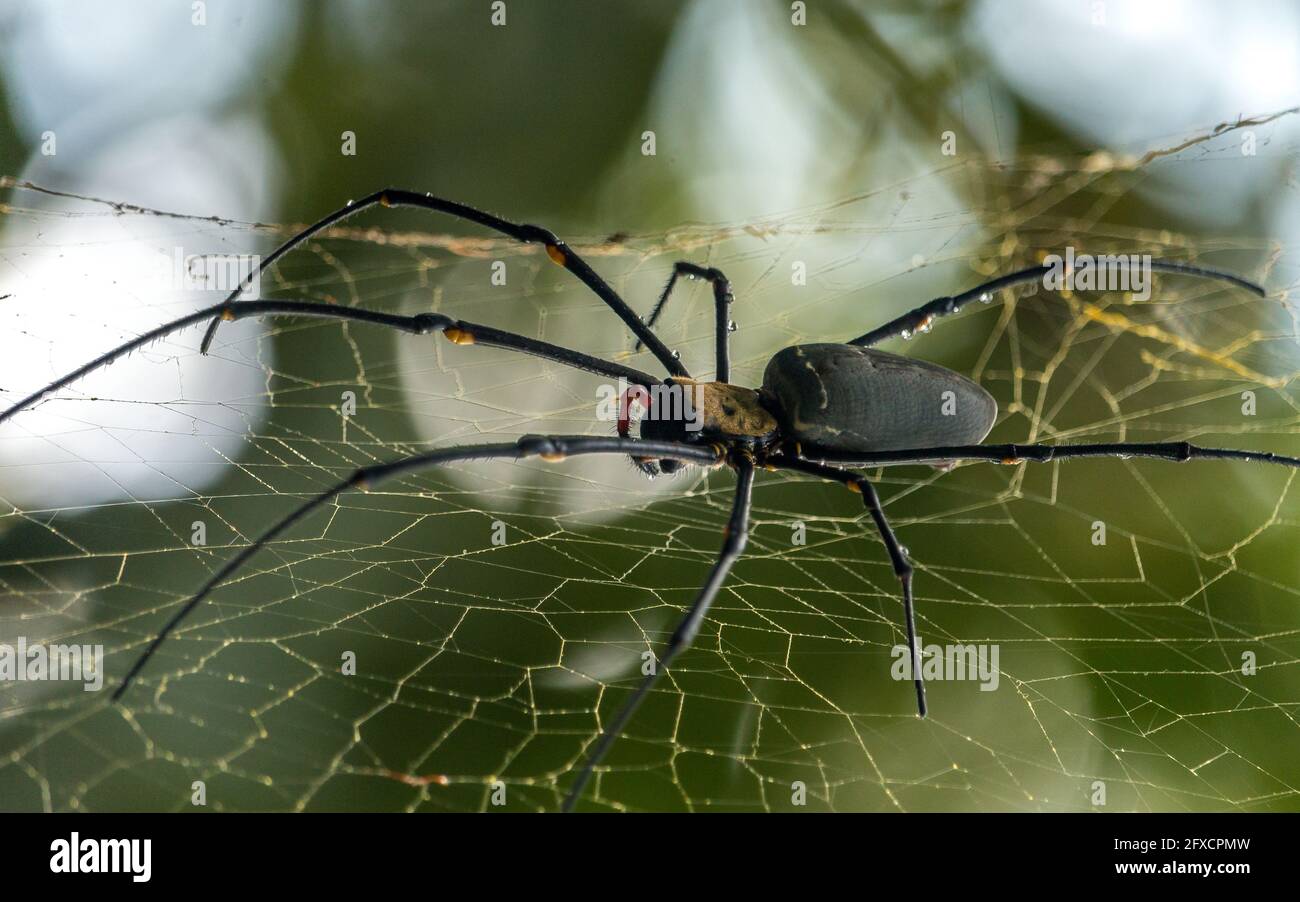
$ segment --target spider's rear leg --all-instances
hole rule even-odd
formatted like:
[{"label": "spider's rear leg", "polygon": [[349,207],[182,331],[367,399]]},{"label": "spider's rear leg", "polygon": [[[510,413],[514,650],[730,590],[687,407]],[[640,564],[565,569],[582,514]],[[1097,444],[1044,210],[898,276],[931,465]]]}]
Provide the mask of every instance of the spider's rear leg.
[{"label": "spider's rear leg", "polygon": [[602,732],[592,752],[564,800],[562,811],[570,811],[580,797],[594,769],[603,759],[661,674],[677,656],[690,647],[712,603],[736,559],[740,556],[747,542],[755,467],[747,455],[740,455],[734,462],[738,476],[736,490],[723,544],[715,563],[692,605],[674,631],[651,671],[642,681],[611,723]]},{"label": "spider's rear leg", "polygon": [[[998,290],[1043,279],[1052,269],[1051,265],[1043,263],[997,277],[955,296],[944,296],[931,300],[871,331],[851,340],[847,344],[858,346],[870,346],[896,336],[908,338],[917,333],[929,331],[935,319],[957,313],[971,301],[990,302]],[[1266,291],[1259,285],[1234,274],[1212,268],[1161,260],[1147,260],[1146,265],[1154,272],[1195,276],[1219,281],[1248,290],[1260,297],[1266,297]]]},{"label": "spider's rear leg", "polygon": [[908,560],[906,550],[897,539],[885,515],[878,496],[870,482],[861,475],[845,470],[796,458],[781,457],[769,459],[769,464],[779,469],[788,469],[842,483],[851,490],[862,495],[864,504],[869,512],[886,548],[893,571],[901,586],[910,659],[919,715],[924,718],[927,714],[926,691],[922,674],[919,644],[916,633],[912,584],[913,569]]}]

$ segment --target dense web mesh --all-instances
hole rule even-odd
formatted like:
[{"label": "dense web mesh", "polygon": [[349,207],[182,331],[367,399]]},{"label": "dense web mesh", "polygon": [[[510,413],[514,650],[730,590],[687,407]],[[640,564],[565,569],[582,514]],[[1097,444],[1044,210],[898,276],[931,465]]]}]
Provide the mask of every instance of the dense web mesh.
[{"label": "dense web mesh", "polygon": [[[198,360],[199,327],[177,334],[113,366],[147,382],[147,395],[73,385],[0,431],[0,459],[9,475],[0,496],[0,641],[102,643],[108,651],[105,692],[57,683],[0,685],[0,805],[9,809],[189,809],[199,779],[213,809],[493,810],[494,785],[504,788],[505,810],[554,809],[590,744],[639,679],[643,652],[660,648],[713,563],[735,477],[697,470],[648,484],[626,460],[461,464],[344,495],[273,543],[198,609],[116,706],[107,691],[195,587],[272,522],[358,467],[454,442],[505,440],[530,432],[610,434],[614,425],[594,418],[600,379],[506,352],[325,321],[269,320],[220,331],[209,364]],[[910,684],[890,678],[891,648],[903,640],[898,586],[859,499],[839,487],[767,472],[757,480],[752,538],[695,644],[664,677],[594,780],[587,798],[612,808],[794,810],[792,783],[806,785],[808,810],[1077,810],[1104,806],[1108,809],[1300,810],[1300,554],[1300,498],[1292,471],[1247,464],[1093,461],[870,470],[916,569],[917,618],[923,644],[997,646],[998,688],[933,680],[928,720],[917,719]],[[1230,268],[1268,285],[1267,300],[1218,284],[1159,276],[1149,302],[1118,293],[1003,292],[910,342],[887,345],[971,374],[1000,402],[994,442],[1177,440],[1295,454],[1300,440],[1295,247],[1245,234],[1204,236],[1127,225],[1135,191],[1161,166],[1232,166],[1238,145],[1202,138],[1145,158],[1035,156],[996,164],[955,163],[856,196],[747,223],[686,225],[657,234],[592,236],[572,242],[643,313],[679,257],[722,267],[736,285],[733,381],[755,385],[768,356],[790,342],[849,339],[914,305],[1070,245],[1091,253],[1133,251]],[[657,370],[601,304],[537,251],[416,214],[377,210],[296,252],[263,281],[262,294],[397,311],[439,310]],[[194,295],[155,293],[106,267],[91,274],[122,292],[74,309],[42,295],[42,265],[71,266],[88,245],[117,260],[129,245],[263,254],[293,228],[173,216],[82,198],[57,198],[10,179],[0,222],[0,303],[21,349],[48,348],[51,362],[0,388],[5,405],[68,367],[52,359],[70,332],[100,351],[197,306]],[[660,332],[697,376],[708,376],[713,338],[709,289],[689,283],[670,305]],[[41,494],[90,473],[92,499],[49,505]],[[52,319],[25,318],[33,305],[53,306]],[[208,364],[222,384],[197,385]]]}]

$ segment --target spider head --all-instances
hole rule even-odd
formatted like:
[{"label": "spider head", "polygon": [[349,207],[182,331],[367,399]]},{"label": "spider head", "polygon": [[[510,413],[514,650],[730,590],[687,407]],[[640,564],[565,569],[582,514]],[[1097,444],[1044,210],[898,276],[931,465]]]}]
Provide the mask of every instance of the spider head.
[{"label": "spider head", "polygon": [[[703,405],[697,400],[702,387],[690,380],[670,380],[649,389],[635,385],[624,392],[620,403],[618,429],[620,436],[628,437],[631,426],[631,404],[636,402],[645,413],[639,423],[639,436],[642,440],[693,443],[701,440],[702,411]],[[678,460],[632,456],[633,463],[646,475],[673,474],[686,466]]]}]

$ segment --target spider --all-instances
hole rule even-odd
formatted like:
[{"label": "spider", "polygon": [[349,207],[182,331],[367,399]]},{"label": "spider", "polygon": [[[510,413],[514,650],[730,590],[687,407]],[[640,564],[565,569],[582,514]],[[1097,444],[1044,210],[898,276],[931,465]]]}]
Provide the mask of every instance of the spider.
[{"label": "spider", "polygon": [[[595,740],[561,807],[568,812],[581,797],[591,776],[660,676],[692,643],[732,565],[745,549],[756,469],[786,470],[839,483],[860,495],[882,541],[900,588],[911,663],[919,662],[912,593],[913,570],[871,483],[853,468],[922,463],[946,466],[963,461],[1044,462],[1087,457],[1147,457],[1172,461],[1203,459],[1254,461],[1300,468],[1300,458],[1247,450],[1199,447],[1183,441],[1050,445],[982,444],[999,412],[995,400],[979,384],[940,366],[871,348],[885,339],[928,331],[936,318],[954,314],[974,300],[988,302],[996,290],[1041,279],[1050,269],[1045,263],[1000,276],[960,294],[936,298],[848,342],[798,345],[781,350],[768,362],[760,389],[730,384],[728,309],[734,300],[729,280],[716,268],[678,261],[650,316],[644,320],[566,243],[544,227],[512,222],[475,208],[428,194],[389,188],[351,202],[294,235],[269,254],[224,301],[158,327],[102,355],[0,412],[0,424],[61,388],[147,344],[189,326],[209,322],[199,348],[206,354],[220,323],[254,316],[301,316],[369,323],[416,335],[439,333],[457,344],[505,348],[630,384],[620,403],[618,436],[530,435],[513,442],[450,447],[361,468],[284,517],[226,563],[180,607],[136,659],[111,698],[118,702],[162,643],[208,595],[281,533],[345,492],[419,470],[466,460],[539,458],[547,462],[593,454],[626,454],[647,474],[671,473],[687,466],[727,467],[736,473],[735,491],[721,549],[706,579],[646,676]],[[551,260],[574,275],[609,307],[670,374],[664,379],[572,349],[436,313],[404,315],[295,300],[239,300],[253,280],[287,253],[330,226],[375,205],[421,208],[475,223],[521,242],[542,244]],[[680,278],[704,280],[712,286],[716,333],[714,380],[697,382],[652,329]],[[699,401],[699,410],[648,411],[633,439],[629,407],[657,387],[691,391]],[[1231,273],[1168,261],[1149,261],[1152,271],[1220,280],[1264,297],[1264,289]],[[918,714],[927,716],[926,692],[919,666],[912,669]],[[953,408],[941,414],[941,398]]]}]

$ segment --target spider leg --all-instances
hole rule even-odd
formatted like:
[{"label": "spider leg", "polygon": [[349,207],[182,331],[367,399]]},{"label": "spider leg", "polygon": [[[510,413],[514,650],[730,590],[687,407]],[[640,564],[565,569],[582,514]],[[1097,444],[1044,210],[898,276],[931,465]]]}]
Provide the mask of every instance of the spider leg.
[{"label": "spider leg", "polygon": [[113,349],[18,401],[0,413],[0,425],[21,410],[90,373],[106,366],[137,349],[197,323],[212,320],[200,346],[201,353],[207,353],[218,323],[257,316],[297,316],[354,321],[390,327],[406,333],[421,335],[439,331],[457,344],[477,344],[514,350],[614,379],[622,378],[632,384],[649,387],[660,383],[659,379],[636,369],[552,344],[479,324],[455,320],[442,314],[430,313],[405,316],[358,308],[342,307],[307,301],[279,300],[229,301],[203,309],[158,327]]},{"label": "spider leg", "polygon": [[565,812],[571,811],[580,797],[595,768],[604,758],[660,675],[679,654],[690,647],[704,618],[733,564],[747,544],[749,515],[751,507],[754,467],[752,462],[742,459],[736,465],[738,477],[731,515],[726,529],[724,542],[714,565],[691,607],[677,626],[650,673],[646,676],[609,725],[604,729],[595,746],[567,794],[561,810]]},{"label": "spider leg", "polygon": [[626,454],[636,451],[706,465],[719,463],[719,452],[710,446],[658,441],[642,442],[623,438],[583,436],[534,436],[522,437],[516,442],[460,446],[432,451],[390,462],[357,469],[347,478],[302,504],[266,531],[219,570],[175,613],[132,666],[112,696],[113,701],[119,700],[162,643],[204,599],[276,537],[323,505],[349,490],[366,489],[386,479],[464,460],[512,459],[519,460],[536,456],[548,461],[557,461],[569,456],[609,453]]},{"label": "spider leg", "polygon": [[1042,463],[1075,458],[1119,458],[1144,457],[1179,462],[1193,460],[1235,460],[1273,464],[1300,469],[1300,458],[1264,452],[1196,446],[1186,442],[1156,442],[1152,443],[1102,443],[1063,445],[975,445],[854,453],[811,452],[820,462],[782,456],[770,458],[767,463],[780,469],[789,469],[841,482],[853,489],[860,491],[887,548],[895,571],[903,585],[904,604],[919,711],[925,717],[926,707],[923,680],[916,666],[919,658],[915,632],[911,585],[911,568],[902,549],[888,524],[874,489],[866,479],[827,463],[858,467],[956,461],[991,461],[1010,465],[1026,461]]},{"label": "spider leg", "polygon": [[[711,267],[704,267],[688,262],[680,261],[675,263],[673,271],[655,306],[646,321],[646,327],[653,328],[662,312],[677,281],[682,276],[706,280],[713,287],[715,306],[715,381],[729,382],[729,325],[728,308],[734,299],[729,281],[721,271]],[[640,350],[642,344],[639,339],[633,349]]]},{"label": "spider leg", "polygon": [[1145,443],[1087,443],[1060,445],[1033,444],[1029,445],[1005,444],[971,445],[856,453],[807,451],[807,455],[824,462],[847,466],[880,466],[949,461],[988,461],[1014,465],[1024,461],[1042,463],[1067,459],[1105,457],[1119,458],[1144,457],[1180,462],[1192,460],[1238,460],[1300,468],[1300,458],[1267,452],[1219,448],[1209,448],[1180,441]]},{"label": "spider leg", "polygon": [[928,714],[924,681],[921,671],[921,660],[915,625],[912,579],[913,569],[908,560],[906,551],[896,537],[885,515],[877,494],[869,481],[864,477],[846,470],[796,458],[774,458],[768,462],[780,469],[792,470],[842,483],[852,491],[860,493],[886,548],[894,573],[901,585],[908,644],[919,715],[923,718]]},{"label": "spider leg", "polygon": [[262,259],[260,263],[227,298],[227,302],[234,302],[260,274],[292,250],[327,228],[375,205],[389,207],[410,206],[442,213],[489,228],[523,243],[542,243],[552,261],[568,270],[613,310],[639,340],[646,345],[663,366],[673,375],[689,377],[687,370],[623,299],[575,252],[552,232],[540,226],[512,222],[473,207],[423,193],[388,187],[370,194],[327,215],[288,239]]},{"label": "spider leg", "polygon": [[[955,313],[975,299],[987,300],[999,289],[1042,279],[1053,267],[1044,263],[992,279],[961,294],[936,298],[846,343],[859,346],[869,346],[899,335],[908,336],[928,328],[935,318]],[[1151,271],[1191,275],[1222,281],[1246,289],[1262,297],[1266,296],[1265,290],[1257,284],[1227,272],[1211,268],[1165,261],[1153,260],[1150,264]]]}]

